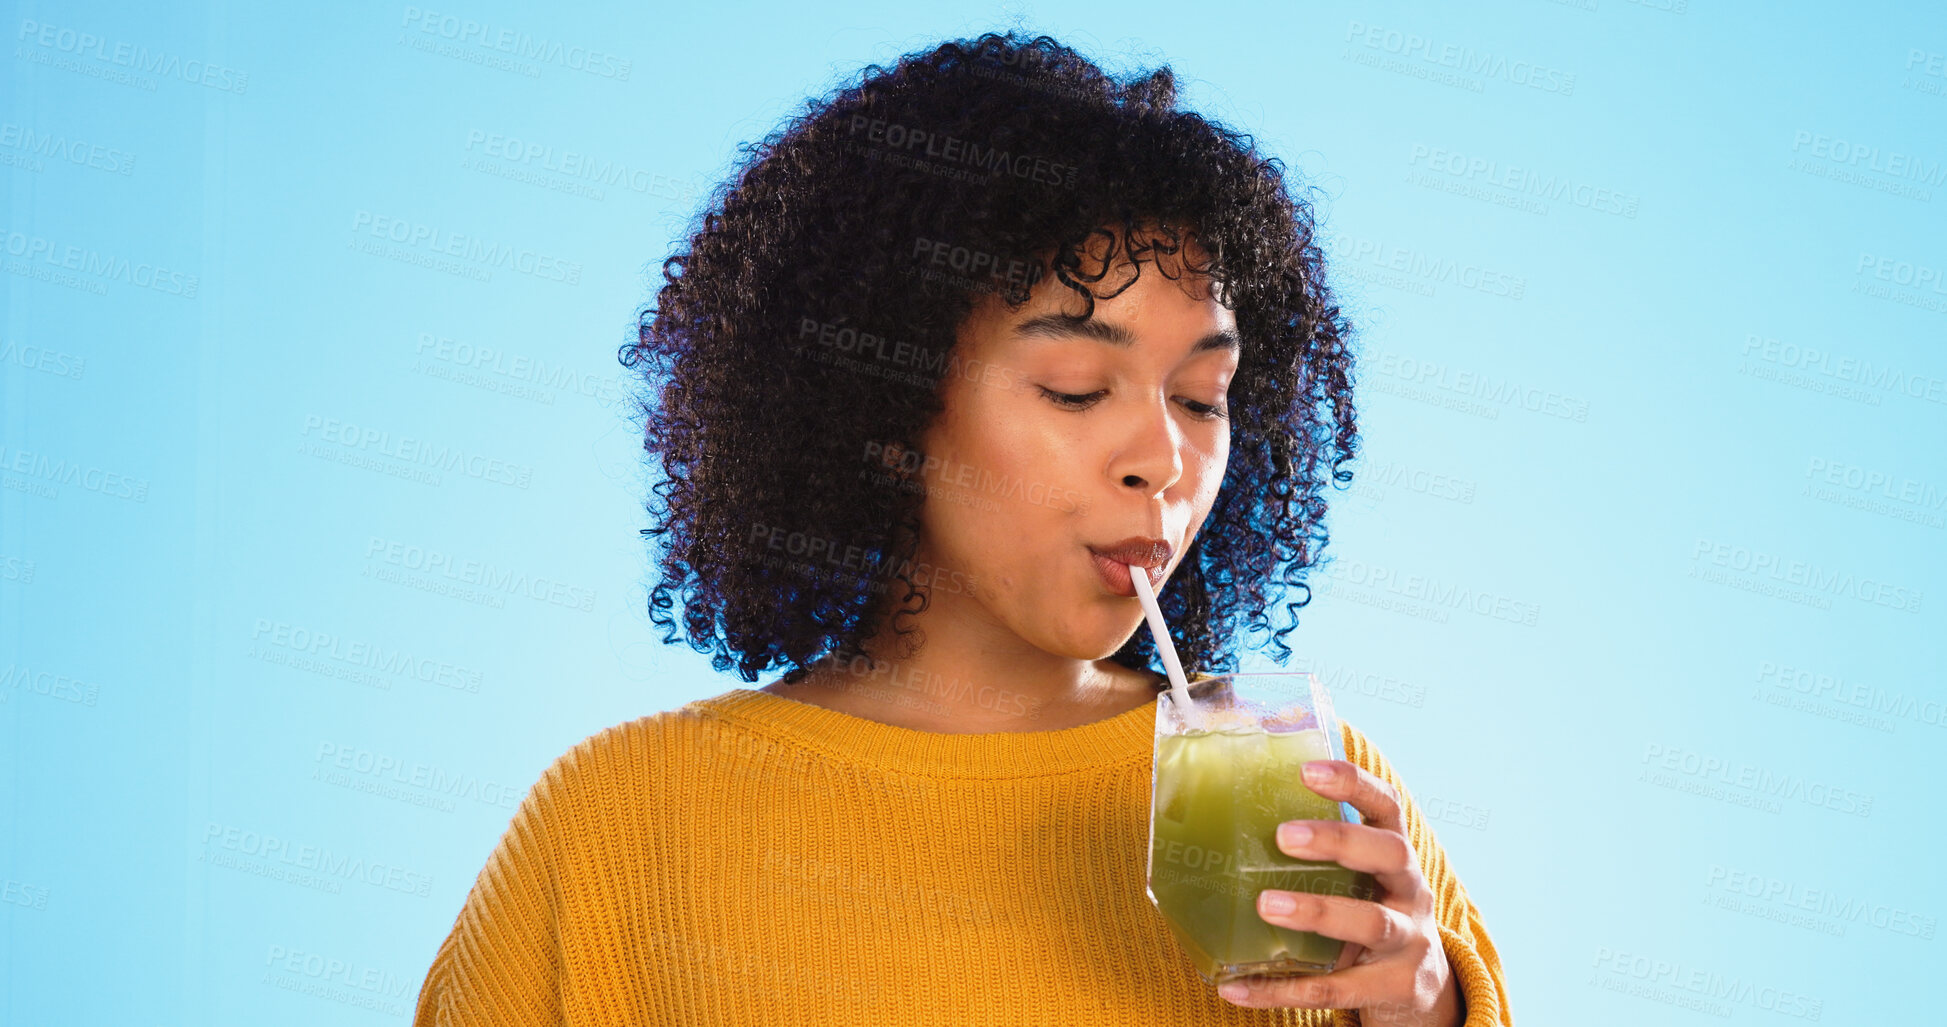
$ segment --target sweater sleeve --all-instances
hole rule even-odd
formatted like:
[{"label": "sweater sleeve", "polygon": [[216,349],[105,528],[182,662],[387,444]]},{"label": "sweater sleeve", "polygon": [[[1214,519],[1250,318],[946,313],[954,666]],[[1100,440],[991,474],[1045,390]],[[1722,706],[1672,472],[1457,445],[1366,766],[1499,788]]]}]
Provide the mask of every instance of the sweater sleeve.
[{"label": "sweater sleeve", "polygon": [[[1463,1027],[1512,1027],[1513,1022],[1503,968],[1496,947],[1487,933],[1480,911],[1448,864],[1447,856],[1413,796],[1380,751],[1349,723],[1341,722],[1348,760],[1390,784],[1401,799],[1403,825],[1435,901],[1435,914],[1440,937],[1463,1001]],[[1335,1027],[1356,1027],[1359,1021],[1355,1013],[1335,1017]]]},{"label": "sweater sleeve", "polygon": [[508,1027],[562,1023],[559,990],[562,963],[558,930],[561,920],[559,829],[555,818],[562,789],[564,758],[555,762],[528,791],[476,879],[445,940],[438,949],[419,994],[412,1027]]}]

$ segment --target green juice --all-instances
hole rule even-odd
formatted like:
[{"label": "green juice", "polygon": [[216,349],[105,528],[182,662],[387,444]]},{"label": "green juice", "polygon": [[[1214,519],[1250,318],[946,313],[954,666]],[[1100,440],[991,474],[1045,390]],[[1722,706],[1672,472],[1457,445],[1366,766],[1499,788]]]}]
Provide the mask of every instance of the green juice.
[{"label": "green juice", "polygon": [[1349,870],[1335,863],[1297,860],[1278,849],[1275,830],[1281,822],[1300,819],[1343,820],[1339,802],[1316,795],[1303,785],[1299,767],[1309,760],[1334,758],[1322,730],[1193,732],[1159,737],[1156,742],[1148,894],[1203,977],[1214,984],[1239,977],[1323,973],[1334,966],[1345,942],[1311,932],[1270,925],[1256,910],[1257,893],[1265,888],[1376,899],[1377,885],[1371,874]]}]

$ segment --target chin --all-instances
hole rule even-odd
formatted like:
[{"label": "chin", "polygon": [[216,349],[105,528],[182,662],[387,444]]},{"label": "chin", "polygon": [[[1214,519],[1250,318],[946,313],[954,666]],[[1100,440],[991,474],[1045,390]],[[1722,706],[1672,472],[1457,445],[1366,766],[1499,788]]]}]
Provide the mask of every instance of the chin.
[{"label": "chin", "polygon": [[1087,625],[1070,622],[1067,644],[1060,644],[1051,638],[1047,651],[1080,660],[1098,661],[1108,659],[1121,649],[1135,631],[1141,629],[1143,622],[1142,612],[1137,608],[1133,614],[1104,617],[1092,617]]}]

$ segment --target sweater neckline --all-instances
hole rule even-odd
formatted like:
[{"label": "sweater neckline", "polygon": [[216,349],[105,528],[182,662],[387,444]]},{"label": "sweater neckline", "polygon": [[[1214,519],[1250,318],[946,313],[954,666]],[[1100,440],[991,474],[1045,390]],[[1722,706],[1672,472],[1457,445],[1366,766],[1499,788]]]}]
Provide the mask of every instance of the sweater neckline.
[{"label": "sweater neckline", "polygon": [[754,689],[740,688],[690,704],[708,713],[772,735],[782,736],[848,762],[868,764],[884,770],[982,778],[1013,778],[1046,775],[1107,766],[1150,756],[1154,739],[1155,700],[1101,720],[1062,729],[1018,732],[944,733],[890,725],[848,713]]}]

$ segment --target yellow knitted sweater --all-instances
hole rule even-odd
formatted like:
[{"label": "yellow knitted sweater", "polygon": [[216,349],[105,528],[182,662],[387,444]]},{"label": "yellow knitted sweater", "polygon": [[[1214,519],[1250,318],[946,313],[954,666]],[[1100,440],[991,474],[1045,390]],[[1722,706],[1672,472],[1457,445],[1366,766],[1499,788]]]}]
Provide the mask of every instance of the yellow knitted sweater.
[{"label": "yellow knitted sweater", "polygon": [[[896,727],[756,690],[737,689],[593,733],[554,761],[527,793],[471,889],[420,990],[413,1027],[481,1025],[1050,1025],[1054,1027],[1233,1024],[1357,1025],[1356,1012],[1239,1008],[1218,997],[1179,948],[1144,891],[1155,703],[1081,727],[1025,733],[949,734]],[[1496,947],[1420,810],[1380,753],[1351,725],[1342,725],[1348,759],[1394,784],[1406,803],[1404,822],[1436,901],[1441,938],[1463,992],[1467,1027],[1513,1024]]]}]

